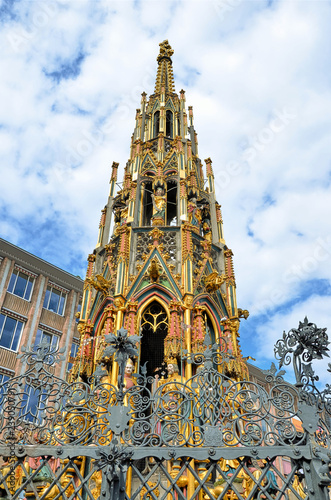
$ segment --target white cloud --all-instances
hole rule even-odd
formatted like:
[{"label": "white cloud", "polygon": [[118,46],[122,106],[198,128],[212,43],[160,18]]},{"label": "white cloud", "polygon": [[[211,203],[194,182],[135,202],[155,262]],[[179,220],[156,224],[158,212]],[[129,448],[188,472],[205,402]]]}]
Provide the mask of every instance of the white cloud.
[{"label": "white cloud", "polygon": [[[330,79],[329,57],[331,8],[328,2],[274,2],[270,8],[267,1],[243,2],[198,1],[182,2],[141,1],[103,2],[54,0],[48,3],[24,2],[14,4],[15,18],[5,17],[0,35],[2,54],[0,65],[1,78],[0,141],[2,185],[7,186],[0,194],[1,234],[7,239],[77,274],[84,275],[85,256],[93,249],[97,236],[100,211],[107,200],[111,162],[119,160],[122,170],[128,158],[136,108],[140,106],[140,92],[153,93],[158,43],[167,37],[175,51],[173,59],[177,90],[186,89],[187,105],[193,105],[200,157],[213,159],[218,200],[222,205],[226,242],[233,249],[239,306],[252,309],[246,328],[267,311],[272,325],[265,329],[269,352],[277,323],[278,331],[295,326],[302,317],[304,306],[327,321],[324,309],[329,306],[327,297],[307,296],[306,285],[311,280],[330,280],[328,249],[322,258],[321,240],[328,244],[331,229],[328,215],[330,208]],[[54,227],[54,238],[44,237],[46,228]],[[72,77],[60,72],[72,65]],[[248,344],[242,348],[245,354],[250,354]],[[281,312],[290,303],[290,312]],[[54,71],[60,82],[50,76]],[[28,239],[30,229],[34,236]]]}]

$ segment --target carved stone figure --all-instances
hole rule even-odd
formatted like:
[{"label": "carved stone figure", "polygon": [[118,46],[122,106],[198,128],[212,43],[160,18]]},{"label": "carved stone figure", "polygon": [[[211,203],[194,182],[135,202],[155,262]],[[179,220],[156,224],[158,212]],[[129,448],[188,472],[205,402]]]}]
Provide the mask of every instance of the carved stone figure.
[{"label": "carved stone figure", "polygon": [[164,188],[158,187],[155,192],[156,193],[151,195],[152,199],[153,207],[153,214],[151,219],[153,227],[154,226],[165,225],[166,196],[164,192]]},{"label": "carved stone figure", "polygon": [[191,198],[188,202],[188,219],[189,223],[198,228],[200,227],[201,221],[202,220],[201,211],[198,207],[197,204],[197,199],[195,198]]}]

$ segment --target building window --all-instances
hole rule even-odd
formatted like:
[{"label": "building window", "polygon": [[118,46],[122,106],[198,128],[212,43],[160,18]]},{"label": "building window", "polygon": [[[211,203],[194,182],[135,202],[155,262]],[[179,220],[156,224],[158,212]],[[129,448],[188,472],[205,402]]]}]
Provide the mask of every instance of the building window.
[{"label": "building window", "polygon": [[19,413],[23,420],[36,423],[40,425],[43,423],[42,415],[46,414],[45,413],[47,400],[47,394],[46,389],[41,390],[29,385],[25,385],[20,404],[20,408]]},{"label": "building window", "polygon": [[35,347],[36,347],[43,342],[43,343],[47,343],[54,351],[58,346],[59,342],[59,336],[42,330],[38,328],[35,341]]},{"label": "building window", "polygon": [[21,334],[23,327],[23,322],[20,321],[5,315],[1,313],[0,316],[0,346],[9,349],[13,351],[17,351]]},{"label": "building window", "polygon": [[57,289],[52,286],[48,286],[47,288],[43,305],[44,308],[56,313],[56,314],[63,315],[65,306],[66,297],[66,293]]},{"label": "building window", "polygon": [[30,300],[34,281],[34,278],[23,272],[15,268],[11,276],[8,288],[8,292],[18,296],[28,301]]}]

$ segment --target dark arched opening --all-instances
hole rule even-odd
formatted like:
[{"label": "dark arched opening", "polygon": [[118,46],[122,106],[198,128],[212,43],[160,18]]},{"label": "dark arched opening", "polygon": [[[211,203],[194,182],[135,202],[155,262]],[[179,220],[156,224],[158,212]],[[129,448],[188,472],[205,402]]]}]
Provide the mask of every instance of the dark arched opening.
[{"label": "dark arched opening", "polygon": [[153,120],[153,137],[157,137],[159,133],[160,117],[160,113],[161,112],[157,111],[154,113]]},{"label": "dark arched opening", "polygon": [[145,183],[144,184],[143,205],[143,209],[142,224],[144,226],[149,226],[151,222],[151,218],[153,213],[153,207],[152,198],[151,196],[153,191],[152,190],[152,184],[151,182],[147,182]]},{"label": "dark arched opening", "polygon": [[166,112],[166,137],[171,138],[173,138],[173,115],[172,111],[168,110]]},{"label": "dark arched opening", "polygon": [[142,315],[141,322],[141,331],[142,337],[140,351],[140,366],[143,366],[147,361],[147,376],[154,376],[164,361],[164,340],[168,332],[168,317],[165,310],[157,301],[153,301],[145,310]]},{"label": "dark arched opening", "polygon": [[174,225],[178,225],[177,218],[177,182],[174,180],[172,180],[167,182],[167,225],[169,226]]},{"label": "dark arched opening", "polygon": [[214,326],[208,314],[207,313],[205,317],[206,323],[206,333],[209,332],[210,337],[212,346],[215,343],[218,336],[217,332],[215,332]]}]

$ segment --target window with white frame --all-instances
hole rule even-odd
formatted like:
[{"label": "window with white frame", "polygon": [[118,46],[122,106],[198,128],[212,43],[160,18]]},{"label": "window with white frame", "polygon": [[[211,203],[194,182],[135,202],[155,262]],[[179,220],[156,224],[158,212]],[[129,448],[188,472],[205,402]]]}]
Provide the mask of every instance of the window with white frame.
[{"label": "window with white frame", "polygon": [[18,269],[14,269],[12,273],[7,291],[24,299],[30,302],[34,282],[35,278],[28,274]]},{"label": "window with white frame", "polygon": [[0,373],[0,383],[1,385],[6,383],[10,378],[9,376],[4,374],[5,373]]},{"label": "window with white frame", "polygon": [[43,305],[43,308],[47,309],[60,315],[63,315],[64,313],[65,306],[67,293],[59,289],[54,287],[53,285],[49,285],[47,288]]},{"label": "window with white frame", "polygon": [[17,351],[21,335],[23,328],[23,322],[1,313],[0,316],[0,347],[4,347],[13,351]]},{"label": "window with white frame", "polygon": [[57,335],[41,329],[38,329],[37,332],[35,342],[35,347],[39,345],[41,343],[47,343],[52,349],[53,350],[57,348],[59,343],[59,336]]}]

